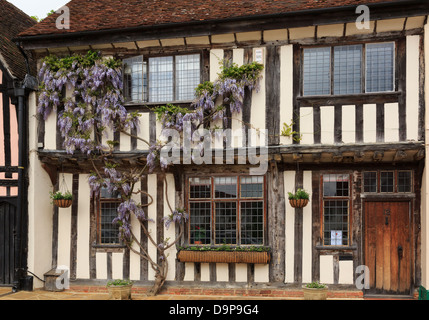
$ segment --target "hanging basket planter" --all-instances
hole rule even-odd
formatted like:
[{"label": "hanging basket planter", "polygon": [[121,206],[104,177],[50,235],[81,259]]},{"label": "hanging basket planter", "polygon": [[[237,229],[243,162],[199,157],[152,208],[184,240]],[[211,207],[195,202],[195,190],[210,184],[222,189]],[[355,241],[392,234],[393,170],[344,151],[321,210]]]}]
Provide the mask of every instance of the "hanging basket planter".
[{"label": "hanging basket planter", "polygon": [[303,208],[308,205],[310,196],[305,190],[301,189],[296,189],[298,190],[294,193],[289,192],[288,194],[289,196],[289,201],[290,205],[294,208]]},{"label": "hanging basket planter", "polygon": [[293,208],[303,208],[307,206],[309,202],[309,200],[307,199],[292,199],[288,201]]},{"label": "hanging basket planter", "polygon": [[72,199],[55,199],[57,200],[53,200],[54,205],[60,208],[69,208],[72,204]]}]

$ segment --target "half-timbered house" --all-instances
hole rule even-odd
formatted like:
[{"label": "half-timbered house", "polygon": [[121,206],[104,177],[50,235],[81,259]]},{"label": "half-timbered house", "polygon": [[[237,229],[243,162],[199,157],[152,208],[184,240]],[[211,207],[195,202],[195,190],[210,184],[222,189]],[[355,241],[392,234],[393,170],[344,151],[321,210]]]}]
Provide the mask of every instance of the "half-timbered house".
[{"label": "half-timbered house", "polygon": [[[20,10],[5,0],[0,0],[0,7],[0,286],[14,284],[16,279],[15,274],[15,269],[18,265],[19,257],[23,257],[21,261],[25,261],[26,257],[25,243],[26,231],[18,227],[25,218],[26,200],[20,196],[26,196],[25,185],[21,188],[22,192],[18,192],[19,185],[18,168],[19,161],[18,116],[18,101],[20,96],[25,104],[27,93],[23,85],[26,75],[35,72],[35,64],[27,57],[25,52],[20,50],[12,40],[21,32],[33,26],[36,22]],[[19,241],[23,246],[17,245]]]},{"label": "half-timbered house", "polygon": [[[130,84],[127,109],[141,112],[141,137],[154,143],[160,132],[160,125],[150,108],[168,103],[190,105],[193,95],[189,89],[202,82],[216,79],[221,59],[240,64],[256,61],[263,63],[264,69],[259,91],[246,95],[242,114],[232,121],[231,128],[241,128],[241,121],[268,132],[269,165],[266,175],[249,176],[249,166],[241,164],[205,165],[176,165],[167,174],[167,184],[156,171],[138,182],[155,199],[147,213],[154,221],[149,228],[161,239],[174,236],[174,230],[165,228],[160,219],[168,214],[166,194],[174,206],[183,206],[191,215],[182,245],[194,245],[193,227],[204,228],[202,246],[237,245],[265,246],[270,248],[270,262],[181,261],[172,249],[169,258],[168,287],[247,289],[251,288],[288,289],[313,281],[325,282],[332,289],[347,289],[354,292],[412,294],[419,285],[428,286],[427,235],[428,230],[426,194],[428,183],[425,167],[425,106],[428,102],[429,48],[428,2],[422,1],[344,0],[261,1],[171,0],[96,1],[74,0],[67,5],[70,10],[70,29],[56,29],[56,14],[20,34],[17,40],[39,60],[50,54],[62,56],[92,50],[122,59],[129,69],[124,71]],[[57,266],[68,266],[73,284],[102,284],[113,278],[129,278],[144,286],[154,280],[154,274],[146,262],[119,244],[116,236],[101,219],[115,216],[115,199],[91,197],[87,178],[91,167],[82,154],[66,155],[55,115],[42,122],[37,117],[37,95],[30,95],[29,115],[29,222],[28,269],[39,277]],[[115,152],[118,161],[130,166],[143,166],[149,149],[133,137],[111,133],[111,137],[119,143]],[[72,208],[58,209],[49,203],[49,193],[56,187],[63,174],[74,195]],[[310,192],[310,204],[303,208],[292,208],[287,194],[300,188]],[[281,134],[288,127],[298,134],[298,140]],[[369,287],[358,286],[365,269]],[[151,242],[142,242],[148,252],[157,252]],[[366,5],[369,11],[362,11],[356,10],[358,5]],[[234,150],[249,147],[239,141]],[[181,66],[190,72],[179,74]],[[38,288],[44,284],[35,279]]]}]

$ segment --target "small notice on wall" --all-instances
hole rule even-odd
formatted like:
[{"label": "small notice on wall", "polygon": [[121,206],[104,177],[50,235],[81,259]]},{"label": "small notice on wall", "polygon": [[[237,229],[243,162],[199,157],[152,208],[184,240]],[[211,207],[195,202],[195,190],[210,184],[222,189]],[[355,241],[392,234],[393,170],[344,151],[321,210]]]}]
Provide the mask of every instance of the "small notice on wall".
[{"label": "small notice on wall", "polygon": [[342,245],[342,231],[340,230],[331,230],[331,245]]},{"label": "small notice on wall", "polygon": [[262,48],[257,48],[255,49],[254,50],[254,61],[259,63],[264,64],[264,49]]}]

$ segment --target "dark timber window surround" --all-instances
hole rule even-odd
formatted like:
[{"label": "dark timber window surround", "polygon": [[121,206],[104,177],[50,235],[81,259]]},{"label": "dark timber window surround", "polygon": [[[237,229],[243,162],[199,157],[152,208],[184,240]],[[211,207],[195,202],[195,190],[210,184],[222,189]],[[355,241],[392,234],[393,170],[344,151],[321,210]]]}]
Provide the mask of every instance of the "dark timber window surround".
[{"label": "dark timber window surround", "polygon": [[395,42],[382,42],[378,43],[357,44],[326,47],[309,47],[303,49],[303,83],[302,96],[341,95],[366,93],[389,92],[395,91]]},{"label": "dark timber window surround", "polygon": [[383,171],[368,171],[363,173],[363,193],[409,193],[413,192],[413,176],[412,171],[408,170],[387,170]]},{"label": "dark timber window surround", "polygon": [[106,188],[102,188],[98,201],[97,208],[97,245],[121,245],[119,237],[119,229],[118,225],[113,224],[112,222],[118,215],[117,209],[121,201],[119,193],[115,194],[110,194]]},{"label": "dark timber window surround", "polygon": [[123,60],[124,78],[124,93],[127,103],[159,103],[189,101],[194,99],[195,88],[201,83],[201,54],[186,54],[182,55],[159,56],[147,57],[140,56],[129,58]]},{"label": "dark timber window surround", "polygon": [[190,214],[189,233],[189,243],[207,245],[263,245],[266,232],[266,197],[265,176],[233,176],[217,175],[204,177],[190,177],[187,181],[187,206]]},{"label": "dark timber window surround", "polygon": [[350,217],[351,209],[351,193],[350,174],[324,174],[321,179],[322,189],[322,224],[323,246],[348,246],[350,239],[349,235],[351,216]]}]

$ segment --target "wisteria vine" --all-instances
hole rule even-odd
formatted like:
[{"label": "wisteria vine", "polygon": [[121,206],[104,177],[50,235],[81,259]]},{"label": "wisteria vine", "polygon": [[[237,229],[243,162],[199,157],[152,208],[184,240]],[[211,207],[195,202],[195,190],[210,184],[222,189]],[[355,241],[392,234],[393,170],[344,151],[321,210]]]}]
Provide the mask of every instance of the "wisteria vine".
[{"label": "wisteria vine", "polygon": [[[156,282],[150,293],[157,294],[165,281],[168,269],[166,251],[177,244],[184,231],[184,225],[190,217],[183,208],[172,208],[167,197],[167,201],[171,214],[161,220],[168,229],[174,223],[179,227],[178,237],[173,241],[162,239],[157,245],[147,229],[146,222],[151,221],[145,211],[153,202],[152,196],[145,192],[150,202],[146,204],[137,203],[132,196],[144,193],[135,187],[142,176],[157,169],[164,170],[169,166],[160,154],[164,144],[159,141],[149,146],[146,166],[142,168],[121,168],[114,160],[114,143],[109,141],[103,146],[101,136],[112,131],[127,133],[139,130],[139,114],[135,112],[128,112],[124,105],[122,77],[122,62],[114,58],[103,58],[100,53],[90,51],[85,55],[77,55],[61,58],[52,55],[45,58],[39,73],[40,85],[38,100],[38,113],[45,121],[54,110],[58,115],[58,126],[64,140],[64,147],[68,154],[79,152],[85,153],[93,164],[94,170],[88,178],[92,197],[98,197],[103,187],[111,194],[119,194],[121,199],[117,216],[113,222],[119,225],[120,236],[129,249],[149,261],[156,274]],[[218,121],[225,123],[228,119],[228,109],[231,114],[241,113],[246,89],[257,91],[263,65],[256,62],[239,67],[235,64],[223,63],[223,67],[218,79],[214,82],[204,82],[195,89],[195,99],[190,109],[169,105],[154,109],[163,128],[174,129],[182,134],[186,123],[191,123],[190,134],[203,125]],[[145,234],[158,251],[159,260],[153,260],[132,232],[131,223],[132,216],[137,218]],[[101,160],[104,164],[103,168],[95,166],[95,160]],[[139,250],[133,247],[131,243],[137,243]],[[148,144],[146,140],[134,136]]]}]

